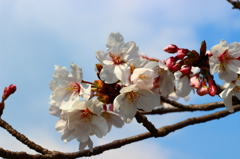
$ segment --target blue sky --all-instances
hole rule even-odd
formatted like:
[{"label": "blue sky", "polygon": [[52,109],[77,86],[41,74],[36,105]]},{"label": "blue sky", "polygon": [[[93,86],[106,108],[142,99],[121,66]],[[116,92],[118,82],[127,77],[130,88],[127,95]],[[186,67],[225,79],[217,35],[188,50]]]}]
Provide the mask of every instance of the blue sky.
[{"label": "blue sky", "polygon": [[[95,51],[104,50],[106,41],[110,32],[120,32],[124,37],[126,41],[135,41],[141,52],[162,60],[170,56],[161,50],[169,44],[175,44],[179,47],[198,50],[202,40],[206,40],[209,49],[224,39],[229,43],[240,41],[240,11],[231,9],[231,5],[224,0],[198,0],[194,1],[180,0],[165,1],[151,0],[132,0],[128,2],[113,0],[98,1],[58,0],[33,0],[16,1],[10,0],[0,0],[0,89],[11,84],[17,85],[17,92],[6,101],[6,106],[2,118],[8,122],[15,128],[32,140],[49,149],[67,152],[73,152],[78,150],[78,141],[73,141],[66,144],[60,140],[61,134],[54,129],[57,118],[48,114],[50,90],[48,85],[54,71],[54,65],[66,66],[69,70],[70,63],[74,62],[83,68],[84,80],[93,81],[97,79],[94,69],[96,62]],[[190,126],[170,134],[163,138],[151,139],[125,146],[120,149],[105,152],[101,155],[91,158],[98,159],[114,157],[115,159],[126,157],[134,159],[142,158],[183,159],[210,159],[214,158],[223,159],[229,158],[233,159],[239,158],[240,128],[238,124],[240,118],[238,113],[225,118],[203,124]],[[115,129],[103,139],[93,138],[95,146],[115,140],[145,132],[145,128],[134,121],[120,129]],[[199,116],[207,113],[198,112],[194,113],[177,113],[159,116],[148,117],[158,127],[170,124],[195,116]],[[16,151],[26,151],[30,153],[35,153],[15,139],[4,130],[0,128],[0,147]],[[190,100],[184,104],[221,101],[220,97],[199,97],[192,95]]]}]

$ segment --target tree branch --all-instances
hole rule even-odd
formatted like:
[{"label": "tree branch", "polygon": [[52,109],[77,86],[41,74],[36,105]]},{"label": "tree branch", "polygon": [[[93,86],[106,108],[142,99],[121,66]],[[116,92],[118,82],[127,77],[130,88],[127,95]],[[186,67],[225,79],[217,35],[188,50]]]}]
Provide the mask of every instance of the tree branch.
[{"label": "tree branch", "polygon": [[239,0],[235,1],[231,0],[226,0],[233,5],[232,9],[240,9],[240,4]]},{"label": "tree branch", "polygon": [[0,118],[0,126],[4,129],[8,131],[9,133],[21,142],[26,145],[31,149],[35,150],[35,151],[40,153],[42,154],[46,154],[51,153],[50,151],[31,141],[24,135],[18,132],[17,130],[13,129],[11,125],[10,125],[6,122]]},{"label": "tree branch", "polygon": [[[36,154],[38,155],[32,155],[21,152],[14,152],[5,150],[0,148],[0,156],[3,157],[14,158],[35,159],[49,159],[49,158],[53,159],[70,158],[74,158],[86,156],[90,156],[97,155],[105,151],[113,149],[119,148],[125,145],[139,141],[149,138],[154,136],[149,132],[141,134],[138,135],[123,139],[113,141],[113,142],[103,145],[95,147],[92,153],[90,150],[86,150],[79,152],[69,153],[65,153],[52,151],[52,154],[46,154],[42,155]],[[230,113],[226,110],[222,110],[211,114],[187,119],[172,125],[164,126],[158,129],[157,137],[163,137],[169,134],[170,133],[180,129],[188,126],[191,125],[202,123],[213,120],[222,118],[234,113]],[[239,111],[240,111],[240,105],[236,105],[238,106],[234,106],[235,113]]]}]

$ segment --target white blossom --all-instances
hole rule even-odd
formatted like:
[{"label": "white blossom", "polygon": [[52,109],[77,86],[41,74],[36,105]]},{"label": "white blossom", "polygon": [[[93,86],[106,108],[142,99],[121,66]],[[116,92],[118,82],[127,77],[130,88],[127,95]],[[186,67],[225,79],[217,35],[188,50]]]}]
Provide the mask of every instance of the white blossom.
[{"label": "white blossom", "polygon": [[229,46],[225,40],[221,40],[221,42],[211,48],[212,55],[209,60],[210,68],[212,74],[216,73],[217,71],[219,74],[219,78],[229,83],[237,79],[237,74],[240,74],[240,59],[239,61],[240,53],[240,43],[237,42],[231,43]]}]

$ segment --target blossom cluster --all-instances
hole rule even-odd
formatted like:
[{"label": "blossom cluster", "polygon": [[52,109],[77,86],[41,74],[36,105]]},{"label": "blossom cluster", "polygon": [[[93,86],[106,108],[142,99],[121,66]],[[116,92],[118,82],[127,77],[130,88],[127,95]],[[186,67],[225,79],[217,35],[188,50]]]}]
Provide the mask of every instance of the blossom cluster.
[{"label": "blossom cluster", "polygon": [[[55,71],[53,75],[53,79],[50,83],[50,89],[53,91],[50,97],[50,114],[59,117],[55,127],[57,131],[62,133],[62,141],[68,142],[76,138],[80,143],[79,150],[83,150],[87,145],[92,151],[93,147],[93,143],[90,136],[95,135],[100,138],[106,135],[111,129],[112,125],[116,127],[121,128],[126,123],[130,123],[138,110],[151,111],[156,107],[161,105],[160,97],[170,97],[173,93],[178,97],[187,97],[191,91],[196,92],[199,96],[207,95],[214,96],[220,93],[220,97],[224,99],[224,103],[229,111],[233,111],[231,98],[233,94],[239,97],[240,83],[239,72],[240,74],[240,43],[233,43],[229,45],[223,40],[217,45],[207,52],[205,40],[201,43],[200,54],[196,51],[178,47],[172,44],[163,49],[164,51],[173,55],[166,60],[162,60],[151,58],[141,54],[136,43],[132,41],[125,43],[123,36],[119,33],[111,33],[108,38],[106,45],[106,51],[96,51],[95,55],[99,62],[96,66],[97,75],[98,79],[93,82],[83,81],[82,68],[72,63],[69,71],[64,67],[55,65]],[[222,93],[218,92],[216,84],[213,78],[213,74],[217,72],[219,73],[219,78],[228,83],[228,86]]]}]

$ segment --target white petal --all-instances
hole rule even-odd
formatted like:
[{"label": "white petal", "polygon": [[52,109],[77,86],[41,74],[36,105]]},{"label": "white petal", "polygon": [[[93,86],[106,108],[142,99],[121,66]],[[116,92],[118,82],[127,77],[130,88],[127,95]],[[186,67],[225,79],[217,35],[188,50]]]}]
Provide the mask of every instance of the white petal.
[{"label": "white petal", "polygon": [[73,130],[68,130],[64,132],[63,133],[61,137],[61,141],[62,139],[65,143],[70,141],[74,139],[75,137],[75,131]]},{"label": "white petal", "polygon": [[135,115],[137,111],[136,103],[128,103],[127,100],[124,100],[122,105],[120,107],[120,114],[122,118],[123,116],[123,118],[126,123],[130,123]]},{"label": "white petal", "polygon": [[237,79],[237,73],[236,73],[232,71],[227,68],[226,67],[226,71],[220,71],[219,74],[219,78],[228,83],[230,83],[235,80]]},{"label": "white petal", "polygon": [[117,78],[125,85],[130,85],[130,77],[131,73],[130,70],[131,68],[125,63],[126,64],[116,65],[114,71],[114,72]]},{"label": "white petal", "polygon": [[75,133],[76,137],[79,142],[86,142],[88,140],[89,136],[89,135],[91,132],[91,126],[90,122],[86,122],[83,121],[79,122],[78,122],[75,128]]},{"label": "white petal", "polygon": [[101,80],[102,80],[106,83],[110,83],[108,84],[114,83],[118,81],[118,77],[117,79],[115,72],[114,74],[114,65],[105,65],[102,69],[100,73],[100,76]]},{"label": "white petal", "polygon": [[86,83],[81,83],[80,86],[81,87],[80,96],[81,96],[86,100],[88,100],[90,98],[91,90],[91,85]]},{"label": "white petal", "polygon": [[82,68],[77,65],[73,63],[71,63],[70,69],[73,77],[74,77],[76,83],[81,83],[82,79]]},{"label": "white petal", "polygon": [[229,97],[227,96],[232,96],[233,90],[233,89],[236,85],[232,83],[230,83],[230,85],[223,91],[218,95],[222,98],[224,98],[222,99]]},{"label": "white petal", "polygon": [[120,49],[124,43],[124,39],[122,35],[120,33],[116,33],[112,32],[109,36],[106,44],[107,50],[109,52],[113,53],[119,50],[120,50]]},{"label": "white petal", "polygon": [[93,150],[93,143],[91,139],[90,140],[90,136],[89,139],[85,142],[80,142],[79,147],[79,151],[80,151],[84,150],[87,145],[92,153]]},{"label": "white petal", "polygon": [[226,107],[229,112],[234,112],[234,110],[232,106],[232,94],[231,94],[226,97],[228,98],[224,98],[224,103]]},{"label": "white petal", "polygon": [[108,125],[106,121],[103,117],[99,116],[92,116],[91,124],[92,124],[91,126],[92,132],[96,134],[97,137],[101,138],[107,134],[108,130]]},{"label": "white petal", "polygon": [[55,128],[58,132],[62,132],[66,130],[67,128],[67,121],[60,118],[57,122],[55,126]]}]

